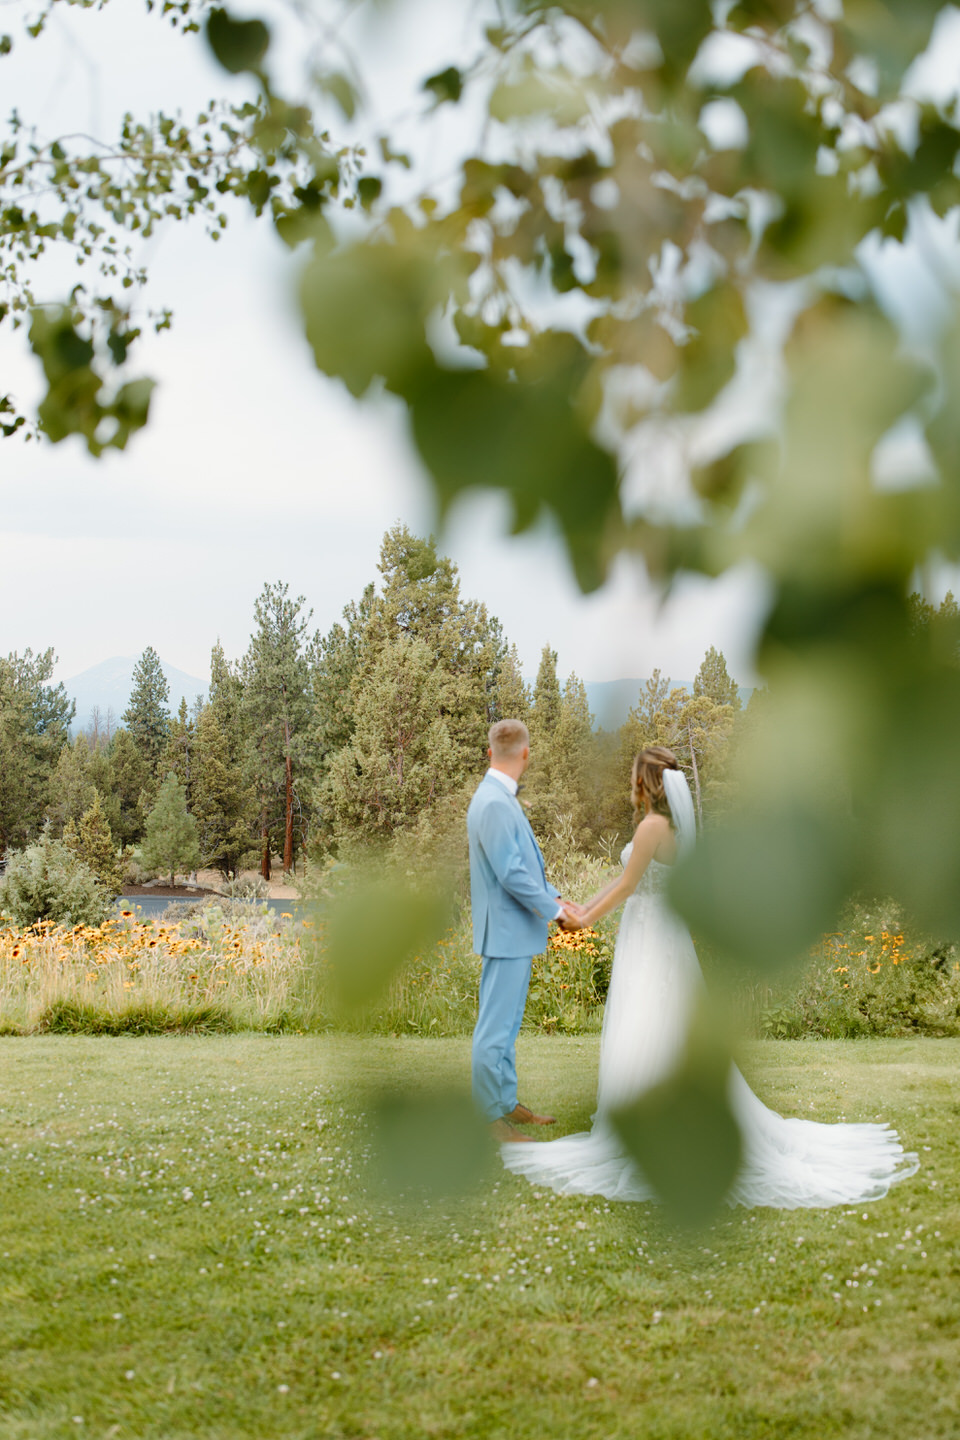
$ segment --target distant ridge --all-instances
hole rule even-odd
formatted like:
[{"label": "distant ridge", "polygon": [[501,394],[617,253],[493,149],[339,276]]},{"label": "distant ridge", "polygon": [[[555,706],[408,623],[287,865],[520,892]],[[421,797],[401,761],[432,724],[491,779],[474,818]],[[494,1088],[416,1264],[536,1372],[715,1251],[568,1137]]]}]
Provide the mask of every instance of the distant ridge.
[{"label": "distant ridge", "polygon": [[[133,685],[133,672],[139,657],[113,657],[63,681],[64,688],[76,703],[76,714],[71,728],[74,734],[91,726],[94,707],[99,707],[102,726],[106,723],[108,710],[112,712],[112,727],[118,727],[128,704]],[[195,699],[206,695],[206,682],[162,661],[161,667],[170,689],[169,709],[176,715],[182,696],[191,707]]]}]

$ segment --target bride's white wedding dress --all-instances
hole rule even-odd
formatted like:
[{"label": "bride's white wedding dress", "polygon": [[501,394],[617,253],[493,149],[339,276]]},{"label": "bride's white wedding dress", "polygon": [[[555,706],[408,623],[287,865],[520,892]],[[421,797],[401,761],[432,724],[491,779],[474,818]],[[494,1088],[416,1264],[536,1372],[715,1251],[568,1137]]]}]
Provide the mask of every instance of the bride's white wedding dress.
[{"label": "bride's white wedding dress", "polygon": [[[564,1194],[590,1194],[618,1200],[643,1201],[657,1198],[605,1117],[613,1110],[666,1078],[682,1055],[690,1016],[704,982],[689,930],[666,903],[667,865],[652,861],[625,904],[616,944],[601,1037],[597,1109],[590,1131],[543,1143],[502,1145],[503,1163],[514,1173]],[[741,1170],[728,1196],[728,1203],[789,1209],[859,1203],[884,1197],[891,1184],[917,1172],[918,1158],[904,1152],[896,1133],[882,1124],[823,1123],[783,1117],[763,1105],[735,1066],[730,1075],[729,1098],[742,1132],[744,1155]],[[626,863],[631,846],[620,857]]]}]

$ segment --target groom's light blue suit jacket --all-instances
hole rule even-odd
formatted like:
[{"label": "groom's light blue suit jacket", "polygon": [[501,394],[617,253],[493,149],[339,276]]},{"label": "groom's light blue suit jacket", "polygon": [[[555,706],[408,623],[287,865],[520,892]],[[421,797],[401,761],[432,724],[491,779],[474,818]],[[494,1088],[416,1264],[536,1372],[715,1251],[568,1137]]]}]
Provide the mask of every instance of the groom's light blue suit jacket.
[{"label": "groom's light blue suit jacket", "polygon": [[543,858],[521,803],[501,782],[488,774],[481,782],[470,803],[467,819],[469,841],[474,950],[482,956],[500,958],[526,958],[540,953],[546,948],[549,922],[557,913],[558,892],[546,879]]}]

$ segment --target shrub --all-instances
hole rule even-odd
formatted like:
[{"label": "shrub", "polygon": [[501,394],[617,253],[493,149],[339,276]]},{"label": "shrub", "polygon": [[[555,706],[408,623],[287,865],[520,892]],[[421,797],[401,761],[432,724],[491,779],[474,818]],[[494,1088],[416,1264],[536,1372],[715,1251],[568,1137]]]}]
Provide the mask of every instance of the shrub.
[{"label": "shrub", "polygon": [[176,925],[183,936],[218,943],[225,929],[237,931],[241,929],[248,940],[262,940],[270,936],[290,931],[293,921],[292,912],[278,913],[263,904],[241,899],[205,899],[193,902],[174,901],[162,911],[161,922]]},{"label": "shrub", "polygon": [[268,899],[270,895],[270,887],[260,876],[237,877],[232,879],[222,885],[219,893],[229,899],[247,901]]},{"label": "shrub", "polygon": [[805,1035],[840,1038],[863,1036],[926,1034],[956,1034],[960,1028],[960,961],[957,948],[918,934],[911,935],[898,906],[891,902],[851,906],[839,931],[823,938],[798,978],[767,993],[758,1015],[760,1033],[771,1038],[793,1038]]},{"label": "shrub", "polygon": [[22,927],[44,920],[63,925],[98,925],[111,913],[111,899],[90,869],[67,844],[54,839],[46,826],[39,840],[24,850],[10,853],[0,888],[0,911]]}]

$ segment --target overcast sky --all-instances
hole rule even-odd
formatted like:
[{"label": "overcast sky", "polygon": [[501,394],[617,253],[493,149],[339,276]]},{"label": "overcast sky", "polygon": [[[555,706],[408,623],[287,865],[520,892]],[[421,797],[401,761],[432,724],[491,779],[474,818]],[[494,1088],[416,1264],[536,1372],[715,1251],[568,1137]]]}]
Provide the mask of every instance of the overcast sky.
[{"label": "overcast sky", "polygon": [[[291,299],[295,266],[269,230],[236,209],[225,241],[211,245],[198,225],[165,227],[147,250],[152,302],[175,308],[174,330],[141,342],[134,367],[159,379],[149,426],[123,453],[92,461],[76,439],[55,447],[4,442],[0,448],[1,521],[0,650],[55,647],[62,679],[114,655],[135,655],[151,644],[167,662],[204,678],[211,646],[219,636],[229,656],[241,655],[249,637],[254,599],[265,581],[284,580],[313,607],[315,625],[325,631],[373,577],[382,532],[400,519],[422,534],[434,526],[429,494],[407,435],[404,414],[391,400],[360,404],[314,370]],[[560,669],[594,680],[648,675],[656,665],[676,679],[691,679],[708,645],[722,648],[738,681],[751,684],[750,647],[766,601],[762,576],[742,571],[713,584],[690,578],[662,602],[634,563],[620,562],[603,592],[585,599],[578,594],[561,548],[549,528],[513,540],[505,535],[505,505],[496,497],[479,496],[460,503],[441,542],[460,567],[465,594],[485,600],[519,648],[525,672],[533,675],[544,642],[558,650]],[[57,16],[49,37],[35,47],[22,42],[3,64],[4,100],[45,119],[43,126],[111,132],[118,111],[181,104],[187,114],[226,86],[198,38],[178,38],[131,0],[116,0],[104,14]],[[0,341],[4,387],[28,404],[40,394],[38,374],[21,341]],[[917,293],[935,310],[941,294],[922,258],[910,262],[905,280],[893,255],[877,259],[894,297]],[[634,465],[628,491],[671,476],[647,453]],[[438,64],[458,58],[456,33],[436,25],[429,31]],[[762,362],[743,381],[754,402],[770,379]],[[953,240],[940,231],[932,239],[949,261]]]}]

